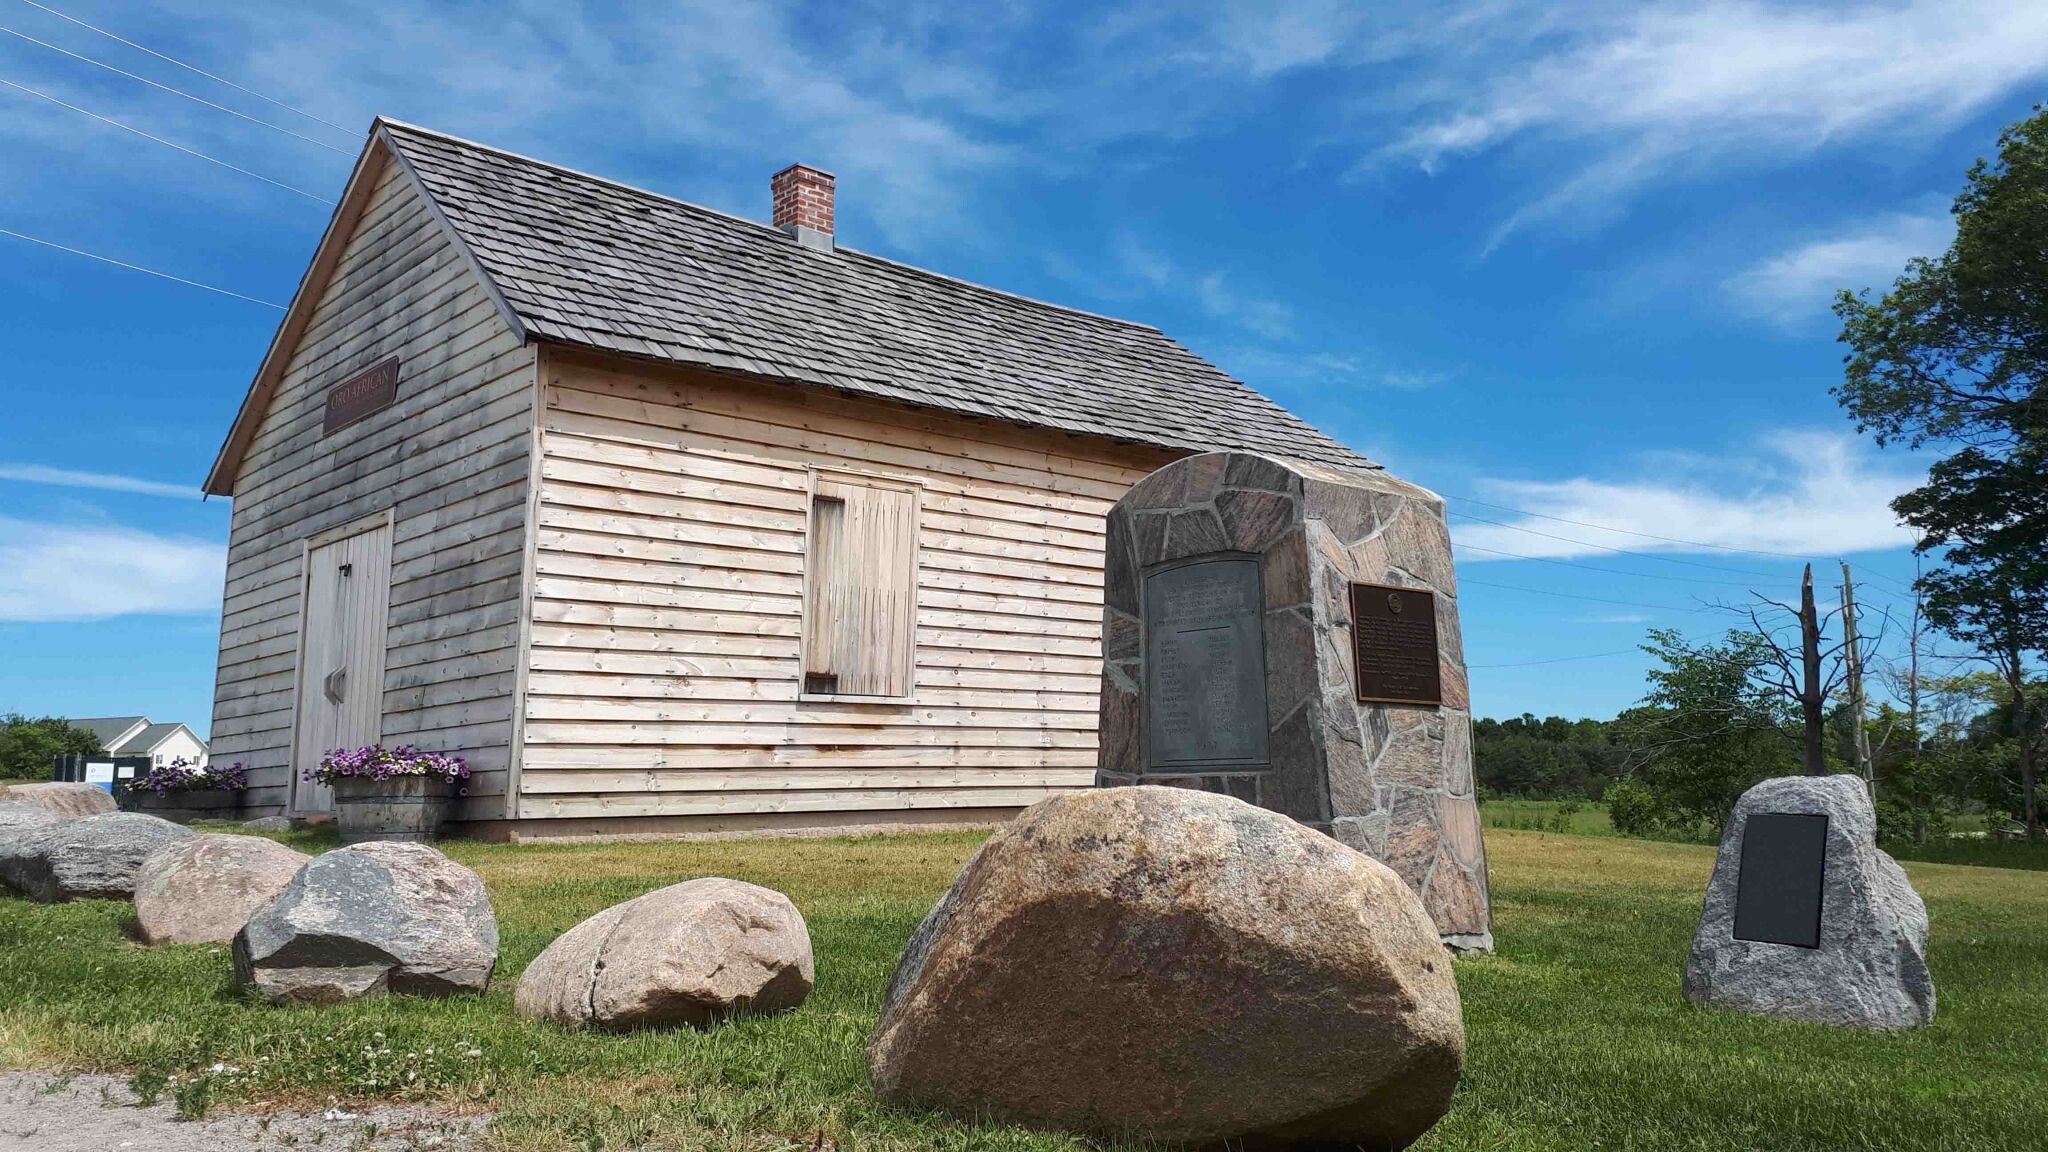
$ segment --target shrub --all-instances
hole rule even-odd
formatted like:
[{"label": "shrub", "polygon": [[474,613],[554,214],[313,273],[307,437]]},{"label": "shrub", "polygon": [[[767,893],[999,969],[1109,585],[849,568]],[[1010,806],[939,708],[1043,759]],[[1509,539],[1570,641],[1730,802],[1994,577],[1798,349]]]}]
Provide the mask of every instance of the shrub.
[{"label": "shrub", "polygon": [[1660,806],[1654,793],[1633,777],[1622,777],[1609,784],[1603,795],[1612,824],[1617,831],[1627,836],[1644,836],[1656,831],[1660,822]]},{"label": "shrub", "polygon": [[69,725],[66,720],[56,717],[31,718],[18,714],[0,715],[0,778],[40,780],[49,779],[55,757],[66,754],[94,755],[101,751],[100,740],[89,731]]}]

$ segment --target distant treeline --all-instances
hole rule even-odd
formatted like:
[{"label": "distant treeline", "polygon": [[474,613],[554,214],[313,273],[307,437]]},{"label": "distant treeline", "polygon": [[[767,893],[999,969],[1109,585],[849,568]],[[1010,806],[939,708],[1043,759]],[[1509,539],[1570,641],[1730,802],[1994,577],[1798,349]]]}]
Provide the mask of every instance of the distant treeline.
[{"label": "distant treeline", "polygon": [[1484,795],[1538,799],[1599,798],[1609,782],[1623,773],[1626,751],[1613,740],[1615,722],[1592,719],[1570,720],[1555,716],[1539,719],[1530,713],[1503,721],[1484,717],[1474,722],[1475,775]]}]

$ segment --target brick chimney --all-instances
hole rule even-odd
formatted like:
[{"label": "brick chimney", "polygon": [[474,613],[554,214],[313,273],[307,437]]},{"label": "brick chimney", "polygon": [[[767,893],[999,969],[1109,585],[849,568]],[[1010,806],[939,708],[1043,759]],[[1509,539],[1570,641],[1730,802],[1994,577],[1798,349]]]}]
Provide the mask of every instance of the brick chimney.
[{"label": "brick chimney", "polygon": [[777,228],[789,233],[804,245],[822,251],[830,251],[834,248],[833,231],[835,178],[831,173],[800,164],[793,164],[772,176],[773,222]]}]

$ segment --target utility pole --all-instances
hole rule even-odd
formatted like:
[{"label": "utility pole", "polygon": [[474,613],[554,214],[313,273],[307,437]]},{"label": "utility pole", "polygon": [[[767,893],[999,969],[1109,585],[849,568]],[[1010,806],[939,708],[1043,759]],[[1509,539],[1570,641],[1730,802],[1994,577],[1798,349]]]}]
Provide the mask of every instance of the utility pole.
[{"label": "utility pole", "polygon": [[[1909,715],[1913,736],[1913,772],[1916,779],[1923,779],[1926,742],[1922,727],[1920,660],[1921,635],[1924,616],[1924,594],[1921,589],[1922,561],[1917,555],[1911,630],[1909,634],[1909,667],[1908,690]],[[1924,845],[1927,838],[1927,817],[1924,807],[1916,804],[1913,829],[1914,843]]]},{"label": "utility pole", "polygon": [[1841,595],[1844,636],[1844,654],[1851,721],[1853,728],[1853,749],[1857,770],[1865,783],[1867,792],[1875,802],[1873,765],[1866,726],[1863,668],[1860,656],[1853,582],[1850,566],[1843,560]]}]

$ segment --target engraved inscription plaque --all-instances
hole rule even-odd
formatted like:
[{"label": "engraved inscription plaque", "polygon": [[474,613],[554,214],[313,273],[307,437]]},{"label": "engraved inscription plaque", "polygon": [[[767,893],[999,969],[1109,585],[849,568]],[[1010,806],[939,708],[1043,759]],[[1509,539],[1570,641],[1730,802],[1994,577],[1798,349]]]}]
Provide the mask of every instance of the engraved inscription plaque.
[{"label": "engraved inscription plaque", "polygon": [[1145,577],[1142,596],[1147,770],[1164,773],[1190,769],[1265,768],[1268,761],[1260,564],[1253,558],[1205,559],[1155,571]]},{"label": "engraved inscription plaque", "polygon": [[399,360],[394,355],[330,388],[327,394],[322,435],[328,435],[394,403],[397,395]]},{"label": "engraved inscription plaque", "polygon": [[1811,814],[1763,813],[1750,816],[1744,825],[1733,932],[1735,939],[1819,948],[1828,816]]},{"label": "engraved inscription plaque", "polygon": [[1354,581],[1350,586],[1357,700],[1365,702],[1441,705],[1442,695],[1435,601],[1431,591]]}]

